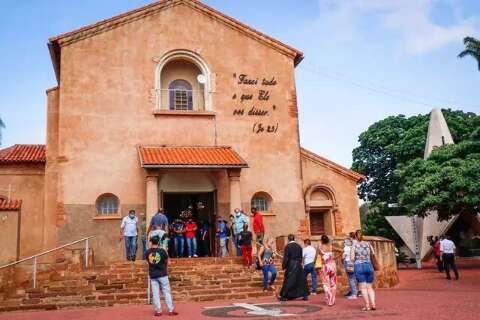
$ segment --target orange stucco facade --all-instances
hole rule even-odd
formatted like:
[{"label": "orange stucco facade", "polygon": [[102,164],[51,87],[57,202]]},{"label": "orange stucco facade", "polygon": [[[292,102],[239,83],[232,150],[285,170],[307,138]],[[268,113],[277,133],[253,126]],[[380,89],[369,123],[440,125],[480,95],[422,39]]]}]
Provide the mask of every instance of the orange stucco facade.
[{"label": "orange stucco facade", "polygon": [[[215,192],[214,215],[228,217],[234,207],[241,207],[248,213],[252,197],[259,192],[268,196],[268,207],[264,219],[269,237],[294,233],[309,237],[310,229],[309,214],[312,209],[327,209],[325,233],[340,234],[360,228],[356,185],[361,176],[300,148],[294,68],[301,59],[301,53],[195,1],[176,0],[161,2],[52,39],[50,45],[59,84],[57,88],[48,90],[46,164],[39,175],[28,176],[29,183],[22,183],[14,172],[0,181],[0,189],[10,182],[17,188],[12,196],[24,200],[22,211],[31,216],[25,223],[32,223],[30,236],[37,238],[34,245],[22,244],[21,256],[91,235],[97,236],[92,243],[97,260],[116,260],[123,254],[122,245],[118,240],[120,218],[130,209],[146,213],[148,218],[161,206],[164,192]],[[141,166],[138,151],[140,145],[171,146],[230,146],[249,166],[236,170],[224,168],[220,165],[214,168],[146,168]],[[171,103],[181,99],[168,89],[174,79],[183,79],[191,84],[192,99],[187,96],[186,111],[172,108]],[[96,206],[97,197],[108,192],[119,198],[119,214],[106,217],[99,215]]]}]

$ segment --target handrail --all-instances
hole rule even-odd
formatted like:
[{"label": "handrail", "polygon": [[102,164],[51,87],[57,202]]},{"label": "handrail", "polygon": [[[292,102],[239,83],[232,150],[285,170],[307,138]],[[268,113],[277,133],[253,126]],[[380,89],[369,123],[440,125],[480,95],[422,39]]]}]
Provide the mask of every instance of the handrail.
[{"label": "handrail", "polygon": [[2,266],[0,266],[0,269],[8,267],[34,258],[42,256],[49,253],[72,245],[95,237],[96,236],[89,236],[73,242],[68,243],[64,245],[48,250],[32,256],[25,258],[19,260]]},{"label": "handrail", "polygon": [[28,260],[33,259],[33,288],[36,288],[36,283],[37,261],[37,257],[39,257],[66,247],[85,241],[85,267],[89,267],[88,266],[89,251],[88,240],[93,238],[96,236],[89,236],[63,245],[46,251],[40,253],[29,257],[18,260],[2,266],[0,266],[0,269],[15,265]]}]

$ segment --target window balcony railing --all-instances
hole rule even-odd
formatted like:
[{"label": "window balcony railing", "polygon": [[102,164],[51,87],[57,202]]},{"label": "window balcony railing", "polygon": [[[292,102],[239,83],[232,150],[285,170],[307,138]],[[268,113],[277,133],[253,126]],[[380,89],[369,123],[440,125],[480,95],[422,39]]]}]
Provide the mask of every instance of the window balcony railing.
[{"label": "window balcony railing", "polygon": [[157,106],[157,110],[187,111],[205,111],[205,96],[203,90],[195,90],[181,89],[175,88],[177,89],[156,89]]}]

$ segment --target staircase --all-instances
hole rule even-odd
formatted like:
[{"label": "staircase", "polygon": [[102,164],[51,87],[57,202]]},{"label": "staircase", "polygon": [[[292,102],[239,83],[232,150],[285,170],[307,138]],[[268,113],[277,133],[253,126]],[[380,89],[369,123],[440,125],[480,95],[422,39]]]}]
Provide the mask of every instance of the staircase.
[{"label": "staircase", "polygon": [[[0,298],[0,311],[29,310],[33,309],[48,310],[79,307],[110,306],[120,304],[145,304],[147,300],[147,266],[144,260],[134,262],[119,262],[107,264],[96,264],[92,270],[82,270],[77,266],[69,266],[64,270],[52,272],[42,280],[38,281],[36,290],[31,288],[31,283],[26,283],[23,288],[18,288],[12,293]],[[169,277],[174,301],[203,301],[251,298],[265,296],[273,296],[272,292],[262,293],[262,272],[253,269],[247,270],[243,267],[241,258],[198,258],[188,259],[171,259],[169,267]],[[284,275],[277,266],[278,273],[276,283],[279,288]]]}]

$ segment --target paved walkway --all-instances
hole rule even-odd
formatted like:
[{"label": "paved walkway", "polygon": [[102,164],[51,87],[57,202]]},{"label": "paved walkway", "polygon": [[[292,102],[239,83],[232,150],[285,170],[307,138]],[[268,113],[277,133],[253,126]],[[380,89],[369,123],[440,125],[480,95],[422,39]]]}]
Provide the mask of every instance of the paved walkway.
[{"label": "paved walkway", "polygon": [[[231,318],[238,319],[246,318],[251,319],[273,319],[273,315],[282,315],[283,319],[301,318],[302,320],[311,319],[420,319],[450,320],[455,319],[469,320],[479,319],[480,283],[480,267],[460,270],[460,281],[444,279],[444,275],[439,273],[432,269],[418,271],[414,269],[400,271],[401,284],[392,289],[383,289],[377,290],[377,311],[365,312],[360,311],[362,300],[347,300],[342,297],[338,297],[336,306],[332,307],[325,306],[322,295],[314,296],[308,302],[294,301],[280,304],[272,298],[266,298],[253,300],[215,302],[211,303],[176,303],[176,309],[180,312],[179,316],[173,317],[163,316],[159,318],[152,317],[152,306],[120,306],[104,308],[33,312],[9,313],[0,314],[0,320],[28,320],[32,319],[51,320],[67,319],[72,320],[117,320],[161,319],[162,318],[183,320],[212,319],[210,320]],[[211,308],[218,306],[230,306],[227,308]]]}]

